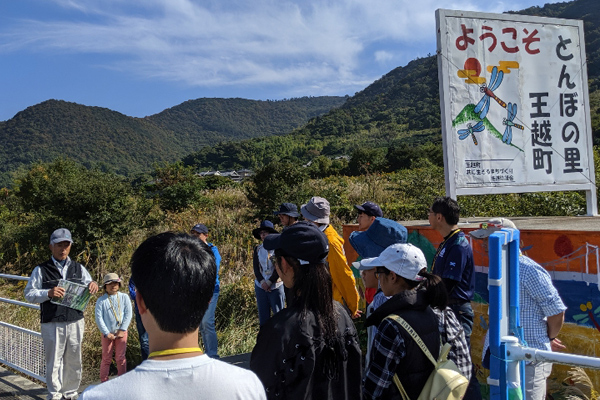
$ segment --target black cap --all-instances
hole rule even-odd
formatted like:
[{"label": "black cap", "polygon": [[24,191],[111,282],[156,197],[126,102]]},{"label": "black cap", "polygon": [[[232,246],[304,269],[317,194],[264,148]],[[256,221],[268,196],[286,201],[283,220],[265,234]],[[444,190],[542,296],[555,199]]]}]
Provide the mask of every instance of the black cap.
[{"label": "black cap", "polygon": [[361,212],[362,212],[370,216],[379,217],[383,217],[383,213],[381,209],[377,204],[373,202],[368,201],[360,205],[355,205],[354,207]]},{"label": "black cap", "polygon": [[267,220],[263,220],[265,221],[262,221],[259,227],[254,229],[252,233],[255,238],[260,240],[260,232],[262,231],[266,231],[270,233],[270,234],[277,233],[278,233],[278,231],[274,229],[274,226],[272,222]]},{"label": "black cap", "polygon": [[325,261],[329,251],[328,240],[326,236],[313,224],[305,221],[301,221],[284,229],[281,234],[271,234],[265,238],[263,245],[266,250],[275,250],[280,249],[283,253],[299,260],[301,264],[317,264]]},{"label": "black cap", "polygon": [[208,228],[203,224],[196,224],[191,230],[201,234],[207,234],[208,232]]},{"label": "black cap", "polygon": [[297,218],[301,215],[298,213],[298,209],[296,205],[292,203],[282,203],[280,207],[279,211],[276,211],[272,214],[277,215],[282,214]]}]

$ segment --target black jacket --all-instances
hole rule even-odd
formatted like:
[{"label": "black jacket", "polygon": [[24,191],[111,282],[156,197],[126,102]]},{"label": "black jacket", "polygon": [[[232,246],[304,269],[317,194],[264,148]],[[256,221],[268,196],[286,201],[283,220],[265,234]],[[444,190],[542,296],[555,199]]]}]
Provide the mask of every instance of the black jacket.
[{"label": "black jacket", "polygon": [[334,400],[361,399],[362,358],[356,330],[353,322],[341,304],[334,302],[338,318],[339,345],[335,349],[325,345],[313,312],[308,312],[306,318],[302,318],[300,308],[293,306],[282,310],[276,314],[261,328],[257,338],[257,343],[252,352],[250,363],[250,369],[255,372],[264,385],[268,399]]},{"label": "black jacket", "polygon": [[[366,326],[374,325],[379,327],[384,318],[391,314],[395,314],[401,317],[415,330],[427,347],[435,359],[439,356],[440,338],[437,317],[425,300],[425,289],[421,289],[404,291],[392,297],[373,312],[366,321]],[[434,366],[407,331],[396,322],[391,321],[398,326],[398,330],[403,339],[406,353],[404,358],[402,358],[395,371],[410,399],[417,399]],[[393,381],[382,397],[386,399],[400,398],[399,392]],[[374,348],[371,356],[376,357]]]}]

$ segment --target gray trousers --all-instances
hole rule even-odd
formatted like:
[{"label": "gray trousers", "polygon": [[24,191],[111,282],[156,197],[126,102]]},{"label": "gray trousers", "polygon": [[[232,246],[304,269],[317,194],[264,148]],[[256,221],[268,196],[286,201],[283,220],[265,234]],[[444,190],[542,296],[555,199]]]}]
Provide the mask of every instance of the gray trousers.
[{"label": "gray trousers", "polygon": [[84,328],[84,318],[71,322],[50,322],[41,324],[41,331],[44,347],[46,366],[46,381],[48,392],[47,400],[57,400],[62,398],[63,396],[68,399],[76,399],[78,395],[77,392],[80,384],[82,373],[82,367],[81,346],[83,338]]}]

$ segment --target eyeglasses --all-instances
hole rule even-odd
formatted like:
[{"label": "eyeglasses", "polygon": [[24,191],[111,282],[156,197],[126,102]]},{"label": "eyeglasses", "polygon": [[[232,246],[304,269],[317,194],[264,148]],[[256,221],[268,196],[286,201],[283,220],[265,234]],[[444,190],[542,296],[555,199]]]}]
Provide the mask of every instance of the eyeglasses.
[{"label": "eyeglasses", "polygon": [[490,228],[503,228],[503,226],[502,224],[498,224],[487,222],[485,223],[481,223],[480,225],[480,229],[482,229],[486,230]]},{"label": "eyeglasses", "polygon": [[376,268],[375,272],[375,276],[378,280],[380,276],[380,275],[384,274],[385,275],[389,274],[391,271],[386,268],[380,267],[382,268]]}]

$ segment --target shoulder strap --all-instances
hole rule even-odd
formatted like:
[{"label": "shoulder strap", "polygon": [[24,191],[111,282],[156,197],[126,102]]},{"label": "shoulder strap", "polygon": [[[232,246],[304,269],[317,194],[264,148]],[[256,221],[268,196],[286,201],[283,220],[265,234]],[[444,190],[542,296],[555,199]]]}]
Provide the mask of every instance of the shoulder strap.
[{"label": "shoulder strap", "polygon": [[395,321],[401,325],[411,336],[427,357],[433,364],[435,367],[437,364],[437,362],[431,354],[429,350],[422,340],[416,332],[404,319],[399,316],[395,314],[391,314],[386,317],[386,319],[391,319]]}]

